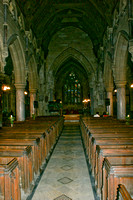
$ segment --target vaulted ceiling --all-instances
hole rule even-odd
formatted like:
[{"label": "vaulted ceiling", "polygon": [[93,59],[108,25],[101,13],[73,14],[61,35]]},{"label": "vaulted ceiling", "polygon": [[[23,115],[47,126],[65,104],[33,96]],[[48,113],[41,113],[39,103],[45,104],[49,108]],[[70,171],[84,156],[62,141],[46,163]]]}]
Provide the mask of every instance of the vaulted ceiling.
[{"label": "vaulted ceiling", "polygon": [[112,22],[112,14],[119,0],[27,0],[19,1],[21,0],[16,0],[17,3],[24,16],[27,30],[31,28],[35,35],[37,39],[39,46],[40,44],[47,55],[48,46],[52,36],[59,30],[67,26],[72,26],[77,27],[81,29],[88,34],[94,46],[94,49],[96,49],[102,41],[103,35],[105,31],[107,26],[111,26]]}]

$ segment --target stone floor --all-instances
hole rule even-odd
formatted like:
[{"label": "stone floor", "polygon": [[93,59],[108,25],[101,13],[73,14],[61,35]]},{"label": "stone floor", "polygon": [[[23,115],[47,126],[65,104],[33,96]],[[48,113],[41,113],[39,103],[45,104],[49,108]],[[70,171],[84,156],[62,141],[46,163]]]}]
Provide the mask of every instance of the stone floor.
[{"label": "stone floor", "polygon": [[94,197],[90,179],[86,162],[82,144],[80,133],[79,126],[66,125],[63,130],[63,132],[56,146],[52,155],[44,172],[38,185],[32,198],[32,200],[92,200],[96,199]]}]

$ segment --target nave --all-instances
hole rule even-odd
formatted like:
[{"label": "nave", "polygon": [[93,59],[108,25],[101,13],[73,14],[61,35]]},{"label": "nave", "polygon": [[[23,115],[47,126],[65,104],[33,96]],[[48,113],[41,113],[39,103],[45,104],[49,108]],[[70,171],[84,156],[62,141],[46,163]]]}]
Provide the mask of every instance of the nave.
[{"label": "nave", "polygon": [[[122,121],[111,117],[102,117],[80,116],[79,125],[73,123],[69,124],[71,120],[64,120],[64,117],[45,116],[34,119],[29,119],[24,122],[15,122],[13,127],[3,127],[0,131],[0,200],[79,200],[83,199],[88,200],[98,199],[103,200],[133,200],[133,195],[132,187],[133,183],[133,125],[126,121]],[[91,174],[91,179],[90,181],[89,171]]]},{"label": "nave", "polygon": [[86,161],[82,144],[81,138],[80,129],[79,125],[74,125],[72,122],[71,124],[65,125],[63,131],[59,140],[56,146],[45,170],[37,187],[33,196],[32,200],[87,200],[95,200],[92,188],[88,170]]}]

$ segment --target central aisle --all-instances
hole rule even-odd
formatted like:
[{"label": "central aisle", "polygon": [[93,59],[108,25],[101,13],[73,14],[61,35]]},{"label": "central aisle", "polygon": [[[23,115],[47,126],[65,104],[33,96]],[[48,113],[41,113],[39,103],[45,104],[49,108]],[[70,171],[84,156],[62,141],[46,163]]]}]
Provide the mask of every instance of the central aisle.
[{"label": "central aisle", "polygon": [[93,193],[90,179],[87,166],[83,149],[82,144],[80,133],[80,129],[78,125],[72,125],[74,124],[70,125],[65,125],[61,136],[51,157],[39,183],[34,195],[33,196],[32,200],[94,200],[94,196]]}]

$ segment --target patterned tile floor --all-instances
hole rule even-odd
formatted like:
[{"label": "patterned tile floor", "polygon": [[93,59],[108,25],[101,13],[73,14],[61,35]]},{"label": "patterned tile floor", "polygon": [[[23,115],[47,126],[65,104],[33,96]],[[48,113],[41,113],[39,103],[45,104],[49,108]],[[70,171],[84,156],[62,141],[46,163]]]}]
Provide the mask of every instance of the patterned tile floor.
[{"label": "patterned tile floor", "polygon": [[62,134],[59,140],[47,166],[43,174],[36,190],[33,196],[32,200],[92,200],[96,199],[94,197],[90,179],[86,162],[81,140],[79,127],[77,126],[67,125],[64,129]]}]

